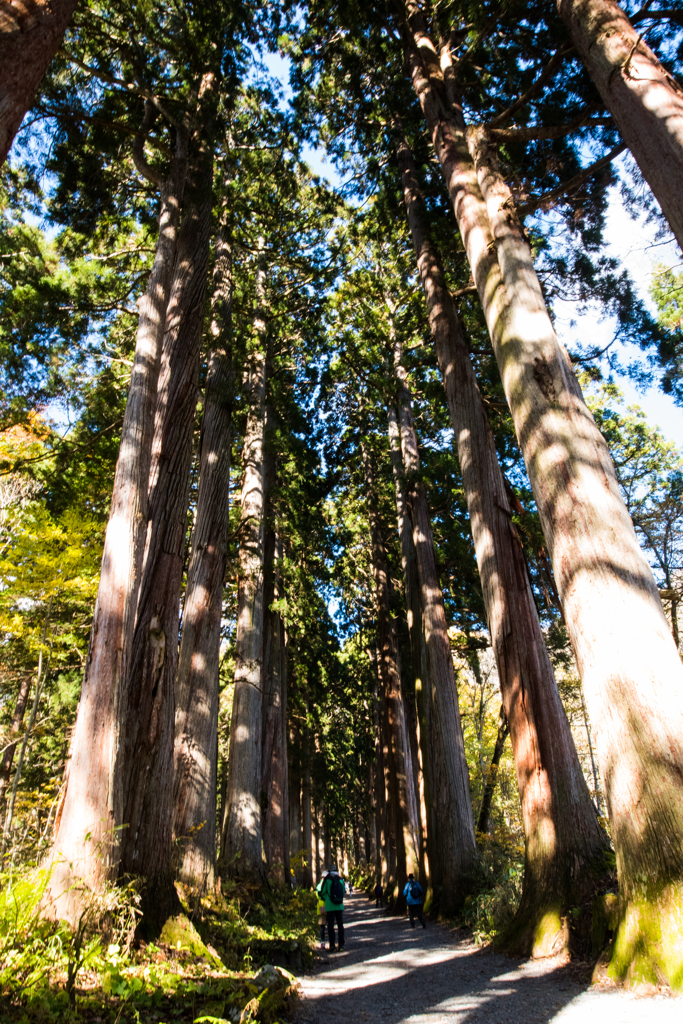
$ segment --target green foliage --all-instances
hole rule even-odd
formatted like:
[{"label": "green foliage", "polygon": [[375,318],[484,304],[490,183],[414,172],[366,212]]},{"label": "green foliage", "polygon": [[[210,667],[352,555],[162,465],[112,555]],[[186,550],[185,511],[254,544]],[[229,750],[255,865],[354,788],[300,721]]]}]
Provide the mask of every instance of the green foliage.
[{"label": "green foliage", "polygon": [[[37,868],[0,877],[0,998],[3,1020],[22,1022],[99,1020],[147,1024],[172,1017],[190,1023],[200,1018],[272,1024],[290,1013],[297,992],[294,980],[281,963],[280,972],[270,975],[267,985],[253,977],[262,963],[277,963],[298,950],[298,967],[310,961],[315,931],[315,895],[289,889],[271,890],[264,906],[262,893],[234,890],[230,898],[215,896],[195,900],[194,919],[210,948],[197,941],[192,949],[174,940],[132,948],[138,898],[135,886],[110,888],[88,901],[79,928],[73,933],[62,923],[45,919],[42,906],[49,874]],[[236,965],[227,970],[210,941],[215,941],[225,958]],[[250,964],[245,975],[244,960]]]},{"label": "green foliage", "polygon": [[202,939],[218,952],[223,963],[234,970],[258,968],[264,964],[272,964],[294,970],[310,965],[316,934],[316,898],[313,892],[300,888],[293,889],[272,882],[267,890],[227,881],[223,884],[224,896],[202,896],[197,905],[198,918],[195,922]]},{"label": "green foliage", "polygon": [[[478,843],[485,863],[496,877],[494,883],[482,891],[467,897],[461,917],[461,923],[470,928],[478,944],[490,942],[513,918],[521,902],[523,874],[523,850],[521,860],[517,849],[515,858],[511,859],[509,846],[505,843],[500,843],[496,837],[486,837],[482,844],[482,836],[478,834]],[[494,863],[498,863],[497,873],[493,868]]]}]

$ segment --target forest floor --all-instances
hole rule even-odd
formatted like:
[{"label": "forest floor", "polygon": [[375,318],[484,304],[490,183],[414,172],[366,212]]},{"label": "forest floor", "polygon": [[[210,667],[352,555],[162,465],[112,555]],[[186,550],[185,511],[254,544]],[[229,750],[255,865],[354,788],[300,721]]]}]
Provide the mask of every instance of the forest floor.
[{"label": "forest floor", "polygon": [[339,953],[320,953],[312,973],[299,978],[303,994],[296,1015],[297,1024],[473,1024],[584,1024],[587,1020],[607,1024],[666,1024],[683,1021],[683,998],[672,998],[662,994],[640,996],[615,988],[591,987],[591,965],[547,960],[520,962],[486,948],[477,948],[469,934],[429,922],[425,931],[418,924],[411,930],[407,917],[390,916],[363,895],[355,894],[345,900],[346,951]]}]

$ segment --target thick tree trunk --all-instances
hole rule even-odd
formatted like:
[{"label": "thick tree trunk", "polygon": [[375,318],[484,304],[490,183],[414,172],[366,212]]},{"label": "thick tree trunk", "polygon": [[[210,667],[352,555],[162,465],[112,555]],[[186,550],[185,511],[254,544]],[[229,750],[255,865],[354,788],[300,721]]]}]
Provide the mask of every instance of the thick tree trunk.
[{"label": "thick tree trunk", "polygon": [[615,123],[667,218],[680,246],[683,248],[683,90],[660,63],[620,6],[612,0],[557,0],[557,8],[570,33],[572,40]]},{"label": "thick tree trunk", "polygon": [[213,344],[209,356],[200,445],[199,483],[184,606],[176,691],[174,808],[173,831],[179,850],[178,876],[188,884],[203,888],[212,885],[215,857],[218,686],[222,605],[227,547],[232,409],[234,401],[234,375],[230,333],[232,290],[231,253],[225,227],[217,235],[210,332]]},{"label": "thick tree trunk", "polygon": [[77,5],[77,0],[26,0],[22,3],[0,0],[0,166],[4,163],[14,138],[54,55],[58,50],[71,17]]},{"label": "thick tree trunk", "polygon": [[125,413],[87,661],[72,743],[72,756],[67,766],[64,796],[56,817],[52,857],[57,862],[51,877],[52,913],[73,923],[79,920],[81,899],[75,878],[94,890],[118,876],[125,790],[122,784],[121,729],[127,713],[122,686],[128,675],[148,517],[148,495],[156,393],[179,214],[187,165],[187,133],[179,128],[173,173],[161,192],[158,242],[146,292],[139,303],[139,320],[135,356]]},{"label": "thick tree trunk", "polygon": [[[599,827],[549,660],[529,580],[523,550],[514,525],[492,435],[458,317],[446,283],[439,255],[427,232],[425,212],[409,147],[403,140],[398,148],[406,208],[457,446],[491,639],[496,659],[505,713],[510,724],[525,829],[526,851],[524,894],[518,915],[505,937],[516,950],[543,955],[565,934],[560,917],[567,908],[583,903],[604,870],[604,854],[609,842]],[[554,936],[549,922],[555,914],[557,929]]]},{"label": "thick tree trunk", "polygon": [[401,364],[399,342],[394,342],[394,371],[397,383],[401,445],[407,480],[407,496],[413,530],[431,680],[433,711],[432,721],[437,731],[438,753],[445,779],[443,795],[448,803],[439,806],[441,814],[446,816],[449,827],[440,829],[440,909],[448,914],[457,912],[467,894],[468,878],[475,868],[477,854],[467,768],[453,664],[442,593],[436,565],[431,523],[424,486],[419,477],[419,455],[406,374]]},{"label": "thick tree trunk", "polygon": [[375,603],[377,615],[377,639],[379,650],[379,674],[387,717],[389,762],[390,796],[396,826],[395,830],[398,894],[403,892],[408,873],[418,873],[419,861],[411,815],[409,788],[412,783],[412,773],[406,761],[407,742],[395,628],[391,616],[388,568],[381,524],[376,506],[374,473],[368,456],[364,455],[365,470],[368,493],[368,513],[370,524],[373,572],[375,587]]},{"label": "thick tree trunk", "polygon": [[[13,761],[18,741],[18,739],[7,745],[0,763],[0,820],[4,820],[7,802],[7,790],[11,773]],[[9,731],[9,737],[16,737],[20,730],[26,709],[31,682],[31,677],[30,673],[25,673],[21,679],[14,711]]]},{"label": "thick tree trunk", "polygon": [[501,706],[499,718],[499,725],[493,752],[486,774],[484,788],[477,825],[477,832],[488,833],[490,829],[490,815],[493,797],[497,781],[499,764],[510,729],[504,708]]},{"label": "thick tree trunk", "polygon": [[683,955],[679,952],[677,908],[683,896],[683,671],[650,569],[642,553],[621,496],[607,446],[585,404],[569,360],[552,327],[534,269],[531,253],[484,138],[474,135],[471,142],[478,161],[479,181],[467,146],[461,113],[449,107],[437,55],[410,0],[414,44],[408,54],[414,83],[442,167],[489,328],[505,391],[535,496],[595,733],[620,881],[620,918],[610,968],[616,978],[662,977],[678,987],[683,981]]},{"label": "thick tree trunk", "polygon": [[256,277],[257,312],[254,321],[253,343],[248,358],[248,377],[246,387],[249,403],[242,458],[244,467],[241,503],[238,603],[234,688],[229,755],[228,816],[226,839],[226,865],[230,876],[263,878],[261,802],[262,718],[261,668],[262,664],[264,607],[263,602],[264,516],[265,506],[264,483],[264,458],[266,379],[266,328],[263,311],[265,296],[265,266],[261,255]]},{"label": "thick tree trunk", "polygon": [[[396,407],[390,404],[387,409],[391,457],[395,488],[399,536],[401,543],[402,564],[415,691],[416,719],[415,725],[417,773],[416,793],[420,809],[419,857],[421,877],[426,884],[425,903],[431,903],[431,866],[438,863],[438,835],[440,818],[430,798],[431,789],[430,776],[434,737],[426,725],[431,716],[428,705],[433,688],[429,679],[428,659],[424,634],[419,580],[412,524],[405,495],[405,475]],[[448,822],[443,822],[441,827],[448,827]]]},{"label": "thick tree trunk", "polygon": [[[480,181],[496,243],[509,306],[501,311],[488,307],[497,359],[539,511],[592,722],[617,858],[623,913],[612,965],[617,976],[638,977],[650,957],[650,976],[656,976],[657,946],[665,950],[659,963],[665,977],[683,983],[683,957],[671,949],[669,936],[678,930],[676,905],[683,893],[683,670],[650,568],[640,548],[620,491],[607,446],[586,406],[567,354],[554,332],[533,265],[530,248],[515,217],[508,190],[497,171],[495,156],[481,135],[472,139]],[[662,930],[644,955],[632,935],[637,920],[643,930]]]},{"label": "thick tree trunk", "polygon": [[210,241],[212,202],[212,155],[200,151],[194,166],[178,239],[178,249],[168,308],[159,379],[150,483],[148,533],[125,702],[126,714],[120,734],[123,748],[122,784],[124,788],[124,829],[121,846],[121,873],[142,875],[147,881],[143,903],[148,928],[154,926],[153,916],[162,926],[167,902],[171,910],[176,902],[171,873],[173,806],[173,746],[181,586],[186,538],[193,433],[198,397],[198,379]]}]

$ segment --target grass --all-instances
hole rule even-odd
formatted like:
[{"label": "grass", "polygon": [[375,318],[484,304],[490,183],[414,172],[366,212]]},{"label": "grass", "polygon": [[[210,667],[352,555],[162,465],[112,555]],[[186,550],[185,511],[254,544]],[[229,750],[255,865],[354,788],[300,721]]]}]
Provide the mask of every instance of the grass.
[{"label": "grass", "polygon": [[[44,921],[40,912],[47,879],[45,872],[34,870],[0,878],[0,1020],[9,1024],[177,1024],[246,1024],[251,1021],[275,1024],[290,1015],[296,996],[296,982],[286,967],[299,970],[312,962],[316,925],[316,902],[314,893],[275,886],[259,890],[228,883],[221,892],[202,896],[178,887],[183,907],[202,940],[204,951],[182,949],[167,943],[137,944],[133,941],[137,899],[134,886],[113,890],[87,909],[82,927],[75,935],[63,924]],[[276,985],[262,990],[254,981],[260,967],[268,962],[282,968]]]}]

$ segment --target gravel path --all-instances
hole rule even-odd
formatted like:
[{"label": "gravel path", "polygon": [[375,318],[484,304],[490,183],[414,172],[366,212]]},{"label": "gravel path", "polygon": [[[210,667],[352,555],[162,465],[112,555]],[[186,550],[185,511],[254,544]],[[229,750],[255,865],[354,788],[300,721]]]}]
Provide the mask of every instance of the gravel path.
[{"label": "gravel path", "polygon": [[683,999],[659,995],[639,998],[619,990],[590,988],[590,973],[584,965],[562,964],[557,961],[520,961],[476,947],[464,932],[452,932],[440,925],[410,928],[407,918],[390,917],[361,895],[351,895],[345,902],[346,950],[342,953],[322,954],[312,973],[300,979],[303,993],[297,1014],[297,1024],[458,1024],[630,1024],[681,1024],[683,1020]]}]

